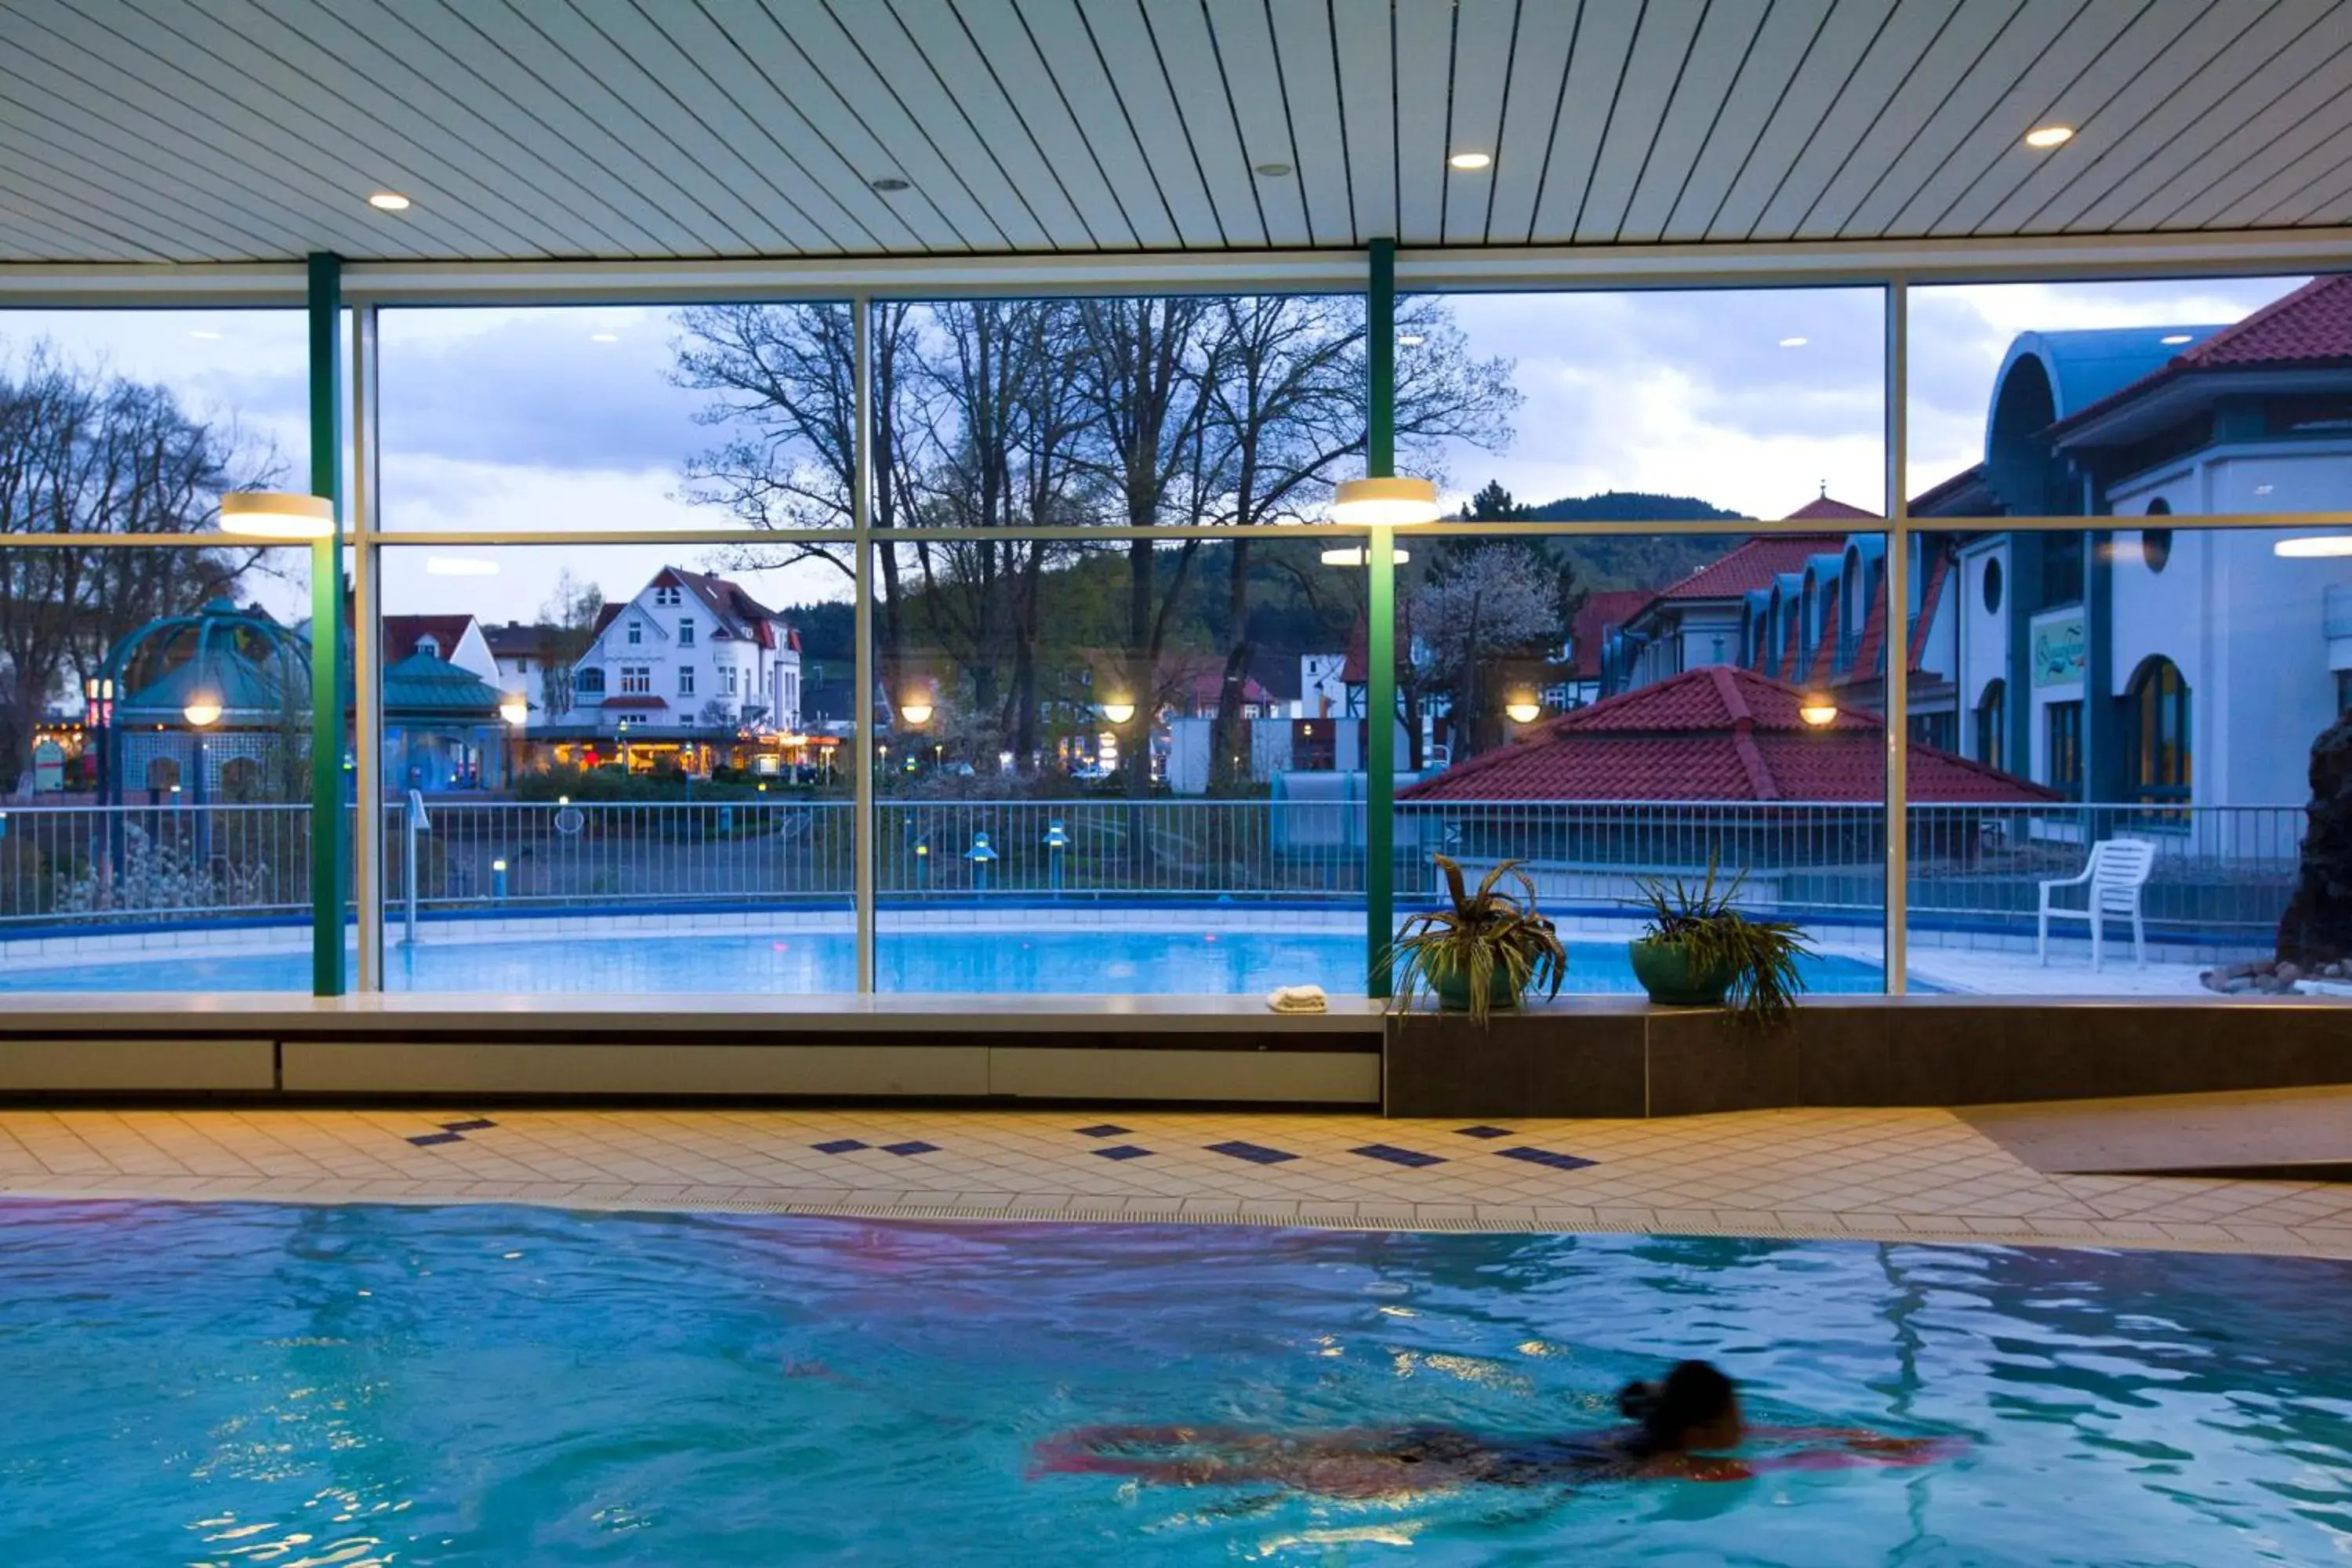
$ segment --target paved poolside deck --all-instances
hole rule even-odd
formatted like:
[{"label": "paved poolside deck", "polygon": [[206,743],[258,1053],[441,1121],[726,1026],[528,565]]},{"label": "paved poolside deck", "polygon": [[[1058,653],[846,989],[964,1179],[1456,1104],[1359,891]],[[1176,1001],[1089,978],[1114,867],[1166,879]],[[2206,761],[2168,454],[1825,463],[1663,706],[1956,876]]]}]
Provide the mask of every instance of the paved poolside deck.
[{"label": "paved poolside deck", "polygon": [[[1405,1228],[1645,1232],[2140,1247],[2352,1257],[2352,1184],[2060,1173],[2041,1170],[1957,1114],[1942,1110],[1784,1110],[1650,1121],[1526,1121],[1493,1127],[1357,1116],[1198,1112],[862,1109],[555,1110],[0,1110],[0,1197],[437,1203],[516,1202],[588,1209],[772,1211],[984,1219],[1220,1222]],[[2100,1106],[2072,1107],[2076,1128],[2097,1122]]]}]

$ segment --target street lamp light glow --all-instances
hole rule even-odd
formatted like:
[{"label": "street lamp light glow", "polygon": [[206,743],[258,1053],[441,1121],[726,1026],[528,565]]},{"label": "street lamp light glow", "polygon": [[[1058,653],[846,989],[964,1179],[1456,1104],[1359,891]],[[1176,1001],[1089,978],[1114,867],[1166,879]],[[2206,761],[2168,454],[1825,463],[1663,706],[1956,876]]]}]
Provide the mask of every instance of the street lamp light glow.
[{"label": "street lamp light glow", "polygon": [[1832,724],[1838,718],[1839,710],[1828,698],[1820,696],[1812,696],[1803,699],[1799,709],[1799,716],[1807,725],[1818,728]]},{"label": "street lamp light glow", "polygon": [[511,727],[520,728],[528,721],[529,706],[527,699],[520,693],[509,693],[505,696],[499,704],[499,712],[502,720]]},{"label": "street lamp light glow", "polygon": [[1104,718],[1113,724],[1124,724],[1132,720],[1136,711],[1136,704],[1130,700],[1116,699],[1102,704],[1100,710]]},{"label": "street lamp light glow", "polygon": [[205,729],[218,721],[223,712],[223,705],[218,699],[208,694],[201,694],[191,698],[184,710],[184,715],[191,726],[197,729]]}]

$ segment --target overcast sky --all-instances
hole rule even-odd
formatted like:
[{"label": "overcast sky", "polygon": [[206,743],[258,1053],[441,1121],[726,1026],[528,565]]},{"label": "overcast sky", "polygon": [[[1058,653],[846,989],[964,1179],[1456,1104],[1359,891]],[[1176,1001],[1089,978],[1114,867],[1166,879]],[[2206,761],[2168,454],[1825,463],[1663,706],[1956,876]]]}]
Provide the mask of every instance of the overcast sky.
[{"label": "overcast sky", "polygon": [[[1458,296],[1454,310],[1475,353],[1510,358],[1524,401],[1507,451],[1453,448],[1443,481],[1455,499],[1493,477],[1527,502],[1616,489],[1690,495],[1755,516],[1784,516],[1821,491],[1876,511],[1884,503],[1881,315],[1874,289]],[[682,498],[682,464],[715,437],[694,419],[702,399],[668,383],[676,331],[667,309],[386,310],[382,317],[383,515],[388,529],[725,527],[727,515]],[[2228,323],[2301,282],[2300,278],[2146,284],[2021,285],[1913,289],[1910,486],[1914,494],[1979,460],[1991,378],[2017,331],[2088,327]],[[307,461],[304,325],[299,312],[0,312],[0,365],[45,339],[72,359],[168,385],[200,416],[234,422],[257,450],[275,450],[288,484],[300,489]],[[663,563],[713,564],[710,546],[613,546],[467,551],[422,547],[388,553],[385,606],[392,611],[469,610],[491,620],[533,619],[563,566],[597,580],[610,597],[633,594]],[[827,567],[804,566],[746,580],[771,603],[845,595],[846,578]],[[429,574],[427,562],[463,556],[499,567],[492,576]]]}]

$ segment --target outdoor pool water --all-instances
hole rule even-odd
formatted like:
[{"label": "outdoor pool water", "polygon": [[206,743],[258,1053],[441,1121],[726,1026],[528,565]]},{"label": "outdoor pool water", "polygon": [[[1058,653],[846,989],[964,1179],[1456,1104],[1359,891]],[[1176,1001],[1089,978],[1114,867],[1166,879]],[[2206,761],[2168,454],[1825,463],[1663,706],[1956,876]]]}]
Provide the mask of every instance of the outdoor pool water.
[{"label": "outdoor pool water", "polygon": [[[963,1226],[776,1216],[581,1215],[530,1208],[24,1204],[0,1206],[1,1559],[16,1568],[144,1563],[228,1565],[923,1563],[1878,1564],[2326,1563],[2352,1548],[2352,1266],[2310,1260],[1793,1241],[1417,1234],[1184,1226]],[[1431,1422],[1501,1434],[1586,1429],[1604,1421],[1620,1384],[1689,1354],[1713,1357],[1743,1382],[1753,1419],[1963,1437],[1965,1457],[1927,1468],[1784,1473],[1742,1483],[1626,1482],[1334,1500],[1250,1484],[1184,1488],[1028,1470],[1038,1440],[1086,1423],[1220,1423],[1284,1434]]]},{"label": "outdoor pool water", "polygon": [[[877,988],[886,992],[1259,994],[1283,984],[1318,984],[1333,994],[1361,994],[1365,967],[1363,938],[1356,933],[1008,928],[883,932],[877,942]],[[386,988],[442,993],[583,993],[811,994],[856,990],[854,941],[847,932],[713,931],[471,941],[431,931],[413,948],[387,940]],[[0,992],[307,991],[311,979],[309,952],[247,952],[194,947],[38,968],[0,968]],[[1571,941],[1567,992],[1637,993],[1622,941]],[[1876,993],[1884,987],[1880,969],[1857,960],[1825,955],[1801,965],[1815,994]]]}]

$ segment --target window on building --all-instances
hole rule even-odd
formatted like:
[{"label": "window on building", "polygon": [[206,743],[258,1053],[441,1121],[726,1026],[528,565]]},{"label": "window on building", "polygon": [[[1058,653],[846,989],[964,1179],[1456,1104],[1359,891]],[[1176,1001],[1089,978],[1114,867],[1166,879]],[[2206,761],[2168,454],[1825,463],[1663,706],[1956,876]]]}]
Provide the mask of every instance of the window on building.
[{"label": "window on building", "polygon": [[576,670],[573,682],[576,691],[583,695],[602,695],[605,687],[604,670],[601,667],[588,666]]},{"label": "window on building", "polygon": [[[2173,531],[2168,528],[2150,528],[2143,531],[2141,536],[2141,552],[2144,563],[2152,574],[2161,573],[2168,561],[2173,541]],[[2146,513],[2151,517],[2170,515],[2172,510],[2168,502],[2160,498],[2151,500]]]},{"label": "window on building", "polygon": [[1998,614],[2001,607],[2003,588],[2003,570],[1999,558],[1986,561],[1982,581],[1982,601],[1987,614]]},{"label": "window on building", "polygon": [[2042,606],[2046,607],[2080,602],[2084,596],[2084,537],[2080,532],[2068,531],[2042,535]]},{"label": "window on building", "polygon": [[620,679],[620,689],[623,694],[649,694],[651,689],[650,667],[639,665],[622,666]]},{"label": "window on building", "polygon": [[737,695],[739,676],[738,668],[732,665],[721,666],[722,689],[726,695]]},{"label": "window on building", "polygon": [[2175,664],[2159,655],[2145,661],[2134,674],[2125,698],[2125,743],[2127,783],[2134,799],[2153,804],[2186,802],[2191,783],[2190,692]]},{"label": "window on building", "polygon": [[657,606],[666,607],[676,607],[681,601],[680,590],[676,584],[663,584],[656,587],[655,593],[655,600]]},{"label": "window on building", "polygon": [[2336,686],[2336,704],[2339,713],[2352,710],[2352,669],[2335,671]]},{"label": "window on building", "polygon": [[696,693],[695,669],[689,666],[679,668],[677,687],[678,696],[690,697]]},{"label": "window on building", "polygon": [[695,627],[692,620],[683,620],[679,623],[678,640],[680,647],[692,647],[695,643]]},{"label": "window on building", "polygon": [[632,619],[626,626],[626,642],[631,646],[640,646],[643,640],[643,628],[641,623]]},{"label": "window on building", "polygon": [[1910,715],[1908,731],[1912,742],[1947,752],[1953,751],[1957,731],[1958,715],[1951,710],[1931,712],[1920,712]]},{"label": "window on building", "polygon": [[2046,742],[2045,783],[2070,799],[2080,799],[2083,781],[2083,703],[2081,700],[2050,702],[2045,710]]},{"label": "window on building", "polygon": [[[2006,733],[2006,681],[1997,678],[1988,683],[1975,710],[1975,759],[1993,768],[2004,768]],[[1997,563],[1991,563],[1991,570],[1997,571]]]}]

